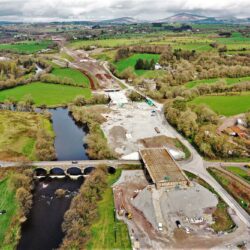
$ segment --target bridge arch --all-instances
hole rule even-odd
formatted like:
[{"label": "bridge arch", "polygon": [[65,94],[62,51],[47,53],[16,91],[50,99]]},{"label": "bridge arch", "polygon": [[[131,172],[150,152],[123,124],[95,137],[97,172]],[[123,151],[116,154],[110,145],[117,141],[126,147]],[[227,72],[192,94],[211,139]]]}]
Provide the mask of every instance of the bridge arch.
[{"label": "bridge arch", "polygon": [[89,166],[85,168],[83,172],[84,175],[88,175],[92,173],[96,168],[97,167]]},{"label": "bridge arch", "polygon": [[116,168],[112,166],[108,166],[108,170],[107,168],[109,174],[115,174],[116,172]]},{"label": "bridge arch", "polygon": [[34,175],[37,177],[43,177],[47,175],[48,173],[46,169],[42,168],[36,168],[34,171]]},{"label": "bridge arch", "polygon": [[72,167],[68,168],[66,172],[67,172],[67,174],[75,176],[83,175],[83,174],[82,170],[78,167]]},{"label": "bridge arch", "polygon": [[62,168],[58,167],[55,167],[53,168],[49,171],[49,174],[52,176],[65,176],[65,172]]}]

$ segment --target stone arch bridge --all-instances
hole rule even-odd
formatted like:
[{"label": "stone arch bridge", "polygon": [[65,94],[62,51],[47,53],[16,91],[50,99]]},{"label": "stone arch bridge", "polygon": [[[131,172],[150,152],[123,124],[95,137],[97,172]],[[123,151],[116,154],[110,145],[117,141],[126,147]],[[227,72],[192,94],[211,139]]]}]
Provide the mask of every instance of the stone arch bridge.
[{"label": "stone arch bridge", "polygon": [[76,162],[78,161],[72,162],[67,162],[62,163],[56,162],[49,162],[48,164],[44,163],[40,164],[33,164],[34,168],[34,172],[36,177],[43,177],[48,175],[53,176],[81,176],[88,175],[95,169],[104,165],[107,166],[107,170],[111,173],[114,173],[118,167],[119,168],[125,164],[133,165],[137,165],[141,163],[138,161],[132,161],[128,162],[124,161],[104,161],[106,162],[98,161],[82,161]]}]

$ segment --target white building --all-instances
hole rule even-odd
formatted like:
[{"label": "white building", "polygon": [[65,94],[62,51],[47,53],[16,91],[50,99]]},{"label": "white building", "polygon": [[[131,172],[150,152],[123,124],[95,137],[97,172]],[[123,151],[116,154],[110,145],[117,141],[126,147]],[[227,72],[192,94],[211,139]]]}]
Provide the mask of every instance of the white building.
[{"label": "white building", "polygon": [[162,68],[162,66],[158,63],[156,63],[155,66],[155,70],[161,70]]}]

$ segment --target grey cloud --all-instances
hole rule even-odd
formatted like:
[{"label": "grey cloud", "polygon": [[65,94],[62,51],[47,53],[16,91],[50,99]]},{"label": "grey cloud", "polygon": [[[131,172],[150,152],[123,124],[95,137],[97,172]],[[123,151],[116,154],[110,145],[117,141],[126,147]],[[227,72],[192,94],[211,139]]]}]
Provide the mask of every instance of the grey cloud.
[{"label": "grey cloud", "polygon": [[70,20],[68,19],[82,20],[114,18],[125,16],[129,16],[137,18],[156,20],[180,12],[189,12],[211,16],[226,16],[247,17],[249,16],[250,2],[249,0],[208,0],[210,1],[202,0],[136,0],[53,0],[0,0],[0,20],[7,20],[33,21],[62,20]]}]

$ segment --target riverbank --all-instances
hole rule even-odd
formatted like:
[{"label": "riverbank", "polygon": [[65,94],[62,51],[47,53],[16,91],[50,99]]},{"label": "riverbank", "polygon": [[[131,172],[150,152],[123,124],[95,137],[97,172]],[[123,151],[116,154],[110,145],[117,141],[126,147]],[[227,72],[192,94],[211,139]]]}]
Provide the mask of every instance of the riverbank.
[{"label": "riverbank", "polygon": [[4,170],[0,169],[0,210],[6,210],[6,213],[0,215],[0,249],[15,249],[21,236],[20,234],[21,228],[21,224],[25,221],[32,204],[32,196],[31,192],[33,187],[32,174],[30,170],[26,169],[21,171],[18,169],[14,170],[10,170],[6,169]]},{"label": "riverbank", "polygon": [[126,225],[116,220],[114,212],[114,203],[111,185],[119,178],[122,170],[117,170],[115,174],[108,174],[106,169],[105,168],[99,168],[92,173],[81,188],[78,196],[75,197],[71,204],[70,208],[65,215],[63,226],[66,235],[60,248],[61,250],[72,249],[80,249],[84,248],[91,249],[126,249],[131,248],[128,232]]},{"label": "riverbank", "polygon": [[89,106],[83,107],[71,106],[70,111],[75,120],[88,127],[88,134],[85,139],[86,151],[90,159],[95,159],[99,160],[104,159],[116,159],[116,154],[112,151],[108,145],[107,139],[104,134],[101,128],[101,124],[105,122],[106,120],[102,114],[110,111],[106,106],[99,105],[97,106]]},{"label": "riverbank", "polygon": [[131,243],[128,231],[127,226],[124,222],[118,220],[115,216],[115,212],[113,191],[111,186],[118,180],[120,176],[122,171],[121,169],[117,169],[116,173],[107,177],[108,186],[104,192],[101,200],[97,203],[98,209],[98,217],[92,225],[90,229],[91,231],[91,237],[87,244],[87,249],[91,250],[92,249],[131,249]]},{"label": "riverbank", "polygon": [[0,113],[0,159],[4,161],[25,161],[29,160],[33,161],[40,160],[52,160],[55,158],[54,149],[53,142],[54,144],[54,134],[51,123],[48,117],[42,114],[38,114],[31,112],[17,112],[2,110]]}]

